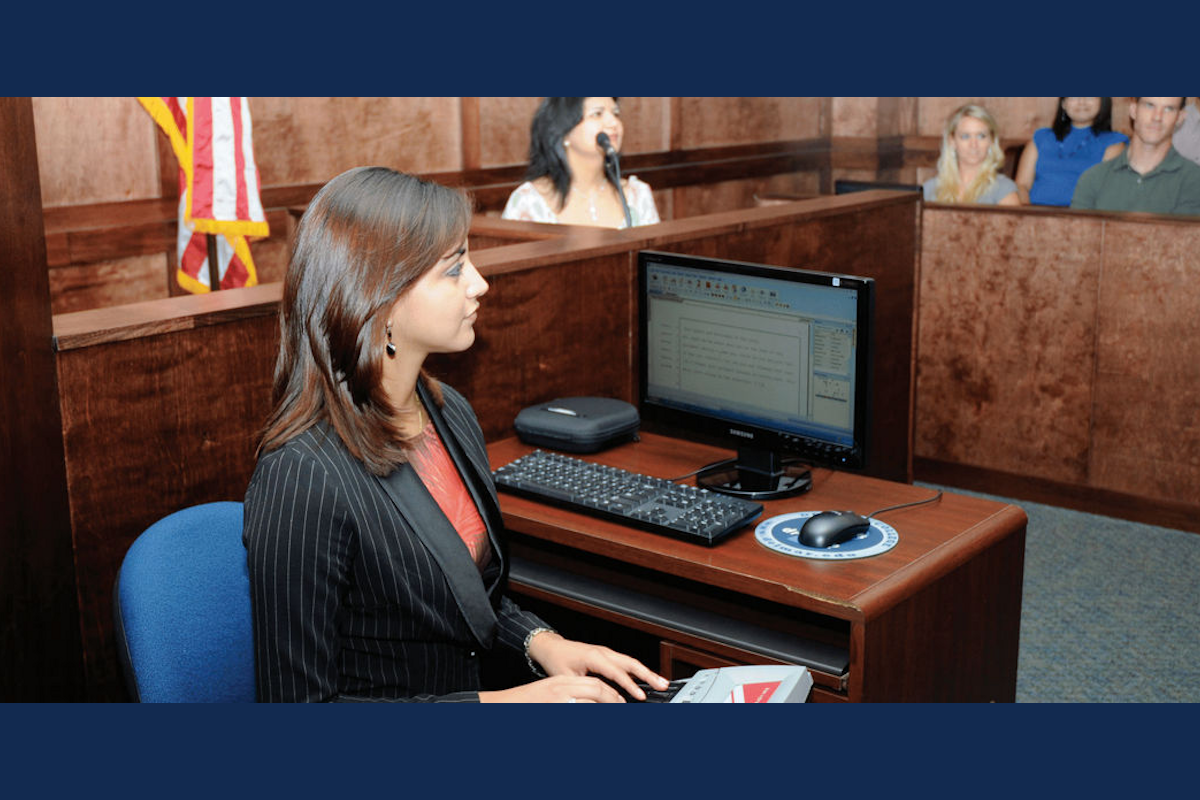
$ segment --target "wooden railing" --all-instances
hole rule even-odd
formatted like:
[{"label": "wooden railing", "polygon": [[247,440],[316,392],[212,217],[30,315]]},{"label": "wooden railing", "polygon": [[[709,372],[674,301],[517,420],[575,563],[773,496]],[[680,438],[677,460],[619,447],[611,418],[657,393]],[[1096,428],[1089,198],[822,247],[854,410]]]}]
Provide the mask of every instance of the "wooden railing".
[{"label": "wooden railing", "polygon": [[[859,176],[876,173],[887,179],[904,173],[912,181],[917,168],[929,167],[936,159],[938,140],[927,137],[894,137],[886,139],[848,138],[799,140],[748,145],[630,154],[621,161],[624,174],[636,174],[653,187],[664,219],[697,216],[753,206],[754,197],[780,176],[812,174],[821,194],[832,194],[834,176],[848,170]],[[57,276],[51,280],[52,305],[56,314],[184,294],[173,278],[177,227],[177,199],[166,197],[158,199],[46,208],[43,214],[48,268]],[[322,184],[264,187],[261,197],[272,236],[251,242],[261,283],[280,279],[286,266],[287,246],[296,218]],[[425,174],[434,181],[471,190],[480,214],[498,216],[511,191],[524,179],[524,165]],[[149,256],[160,256],[151,264],[113,264]],[[723,187],[718,191],[706,192],[705,187]],[[729,192],[732,184],[743,188]]]}]

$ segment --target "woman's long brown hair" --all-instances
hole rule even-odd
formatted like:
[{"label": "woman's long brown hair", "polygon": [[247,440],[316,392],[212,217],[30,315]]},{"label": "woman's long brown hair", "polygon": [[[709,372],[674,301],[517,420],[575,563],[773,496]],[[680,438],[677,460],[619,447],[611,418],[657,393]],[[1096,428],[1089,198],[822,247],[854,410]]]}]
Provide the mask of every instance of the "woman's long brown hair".
[{"label": "woman's long brown hair", "polygon": [[[275,369],[272,400],[274,408],[266,424],[258,450],[260,457],[321,421],[327,421],[351,453],[376,474],[386,475],[405,460],[406,441],[394,423],[395,413],[382,388],[386,316],[400,295],[452,248],[466,241],[472,213],[470,198],[461,192],[383,167],[363,167],[347,171],[328,182],[311,201],[298,226],[285,279],[280,310],[280,348]],[[441,394],[435,381],[423,373],[421,378],[440,403]]]}]

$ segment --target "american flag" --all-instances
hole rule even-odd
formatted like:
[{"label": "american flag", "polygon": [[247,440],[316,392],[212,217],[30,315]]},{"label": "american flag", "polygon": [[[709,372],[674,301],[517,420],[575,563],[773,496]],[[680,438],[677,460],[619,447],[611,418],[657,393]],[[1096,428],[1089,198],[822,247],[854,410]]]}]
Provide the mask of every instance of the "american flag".
[{"label": "american flag", "polygon": [[168,136],[180,166],[180,190],[177,281],[183,288],[198,294],[210,291],[206,233],[216,236],[219,288],[226,289],[258,284],[247,236],[268,236],[268,227],[259,196],[260,186],[253,150],[251,116],[246,97],[138,97],[140,103]]}]

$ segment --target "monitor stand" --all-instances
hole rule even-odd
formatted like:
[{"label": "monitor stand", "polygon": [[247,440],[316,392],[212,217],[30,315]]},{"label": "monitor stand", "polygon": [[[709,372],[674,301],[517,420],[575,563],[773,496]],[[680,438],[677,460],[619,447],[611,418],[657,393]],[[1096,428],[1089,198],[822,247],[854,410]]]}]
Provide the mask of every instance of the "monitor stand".
[{"label": "monitor stand", "polygon": [[711,465],[697,473],[696,480],[698,486],[705,489],[753,500],[770,500],[793,496],[809,490],[812,485],[811,473],[804,464],[786,464],[779,452],[752,448],[739,448],[737,457]]}]

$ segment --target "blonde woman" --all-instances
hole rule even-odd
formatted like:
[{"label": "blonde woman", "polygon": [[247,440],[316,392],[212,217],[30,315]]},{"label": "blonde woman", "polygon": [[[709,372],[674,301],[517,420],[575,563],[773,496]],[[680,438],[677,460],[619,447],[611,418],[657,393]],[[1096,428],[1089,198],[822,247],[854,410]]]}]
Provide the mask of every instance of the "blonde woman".
[{"label": "blonde woman", "polygon": [[997,125],[991,114],[980,105],[968,104],[956,110],[948,119],[944,131],[941,152],[938,163],[938,175],[922,184],[925,201],[945,203],[969,203],[1020,206],[1017,184],[999,171],[1005,160],[997,134]]}]

